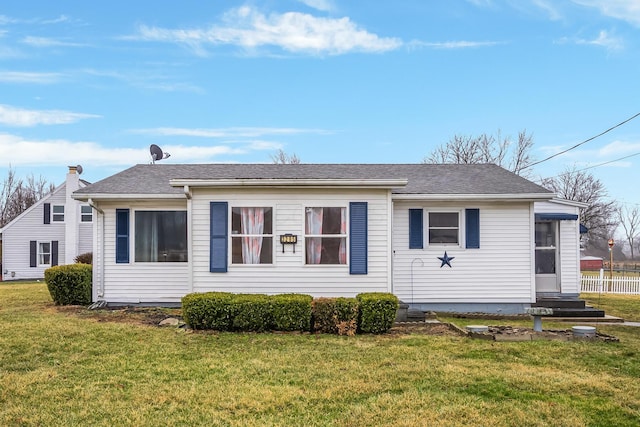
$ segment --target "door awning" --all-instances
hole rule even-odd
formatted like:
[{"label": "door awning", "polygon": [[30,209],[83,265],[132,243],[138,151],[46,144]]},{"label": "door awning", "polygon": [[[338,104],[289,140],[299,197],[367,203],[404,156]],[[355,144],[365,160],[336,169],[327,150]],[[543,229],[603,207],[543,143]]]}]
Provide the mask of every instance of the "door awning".
[{"label": "door awning", "polygon": [[573,220],[578,220],[578,215],[574,214],[560,213],[535,213],[535,221],[552,221]]}]

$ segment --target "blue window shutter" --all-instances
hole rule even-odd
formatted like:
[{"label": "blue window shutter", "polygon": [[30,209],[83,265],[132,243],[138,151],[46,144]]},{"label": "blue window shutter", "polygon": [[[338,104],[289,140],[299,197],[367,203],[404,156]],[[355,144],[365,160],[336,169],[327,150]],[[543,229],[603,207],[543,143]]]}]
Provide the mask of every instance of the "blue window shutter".
[{"label": "blue window shutter", "polygon": [[465,215],[466,219],[466,248],[471,249],[476,248],[474,249],[480,248],[480,224],[479,209],[466,209]]},{"label": "blue window shutter", "polygon": [[37,267],[37,241],[30,241],[30,267]]},{"label": "blue window shutter", "polygon": [[51,215],[50,212],[50,203],[44,203],[43,206],[44,210],[43,221],[44,224],[50,224]]},{"label": "blue window shutter", "polygon": [[368,274],[368,206],[367,202],[350,202],[350,274]]},{"label": "blue window shutter", "polygon": [[57,266],[58,264],[58,241],[52,241],[51,244],[51,266]]},{"label": "blue window shutter", "polygon": [[210,202],[210,272],[227,272],[228,256],[228,202]]},{"label": "blue window shutter", "polygon": [[409,209],[409,249],[423,249],[423,209]]},{"label": "blue window shutter", "polygon": [[129,209],[116,209],[116,263],[129,263]]}]

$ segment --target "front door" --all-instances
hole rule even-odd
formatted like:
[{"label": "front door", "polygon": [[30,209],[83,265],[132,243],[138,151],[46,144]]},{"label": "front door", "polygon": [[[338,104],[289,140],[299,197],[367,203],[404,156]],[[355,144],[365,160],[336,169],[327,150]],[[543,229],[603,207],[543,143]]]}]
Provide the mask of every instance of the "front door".
[{"label": "front door", "polygon": [[558,221],[535,222],[535,261],[536,283],[536,292],[546,292],[553,293],[560,292],[560,287],[558,271],[559,271],[558,242]]}]

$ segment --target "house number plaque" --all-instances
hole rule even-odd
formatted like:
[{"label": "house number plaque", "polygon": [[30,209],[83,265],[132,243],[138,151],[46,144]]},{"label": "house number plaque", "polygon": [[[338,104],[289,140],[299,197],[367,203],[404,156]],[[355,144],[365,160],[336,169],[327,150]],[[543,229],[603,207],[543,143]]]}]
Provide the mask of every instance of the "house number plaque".
[{"label": "house number plaque", "polygon": [[293,245],[293,253],[295,253],[295,246],[297,243],[297,235],[296,235],[288,233],[286,234],[280,235],[280,242],[282,245],[282,251],[284,254],[285,250],[285,245],[289,244]]}]

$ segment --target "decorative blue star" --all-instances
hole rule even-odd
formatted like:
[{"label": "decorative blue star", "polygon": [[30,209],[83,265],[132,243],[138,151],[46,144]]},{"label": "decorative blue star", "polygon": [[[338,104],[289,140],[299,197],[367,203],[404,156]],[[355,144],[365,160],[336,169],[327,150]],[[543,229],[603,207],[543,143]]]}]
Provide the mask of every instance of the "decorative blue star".
[{"label": "decorative blue star", "polygon": [[454,259],[456,258],[454,257],[450,257],[448,256],[446,250],[443,257],[436,257],[442,262],[440,268],[445,267],[443,266],[447,265],[451,268],[452,267],[450,262]]}]

